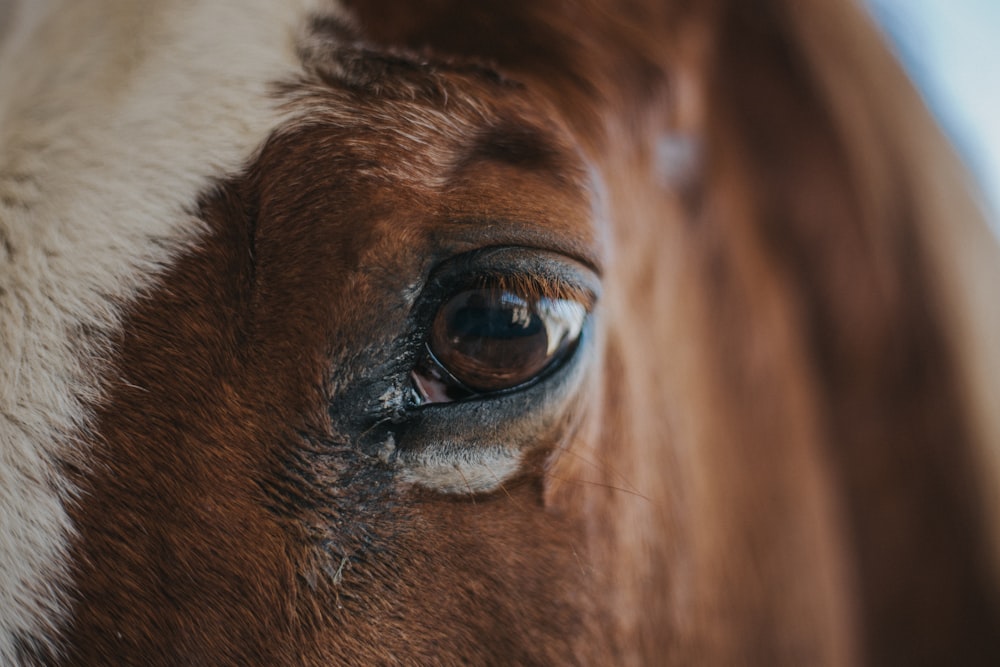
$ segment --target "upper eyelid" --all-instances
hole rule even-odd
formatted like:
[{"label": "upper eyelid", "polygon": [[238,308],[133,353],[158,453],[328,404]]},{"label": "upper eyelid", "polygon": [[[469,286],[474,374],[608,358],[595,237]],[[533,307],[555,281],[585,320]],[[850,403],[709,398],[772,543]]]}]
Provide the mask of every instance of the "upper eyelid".
[{"label": "upper eyelid", "polygon": [[543,299],[556,299],[576,301],[584,305],[589,312],[597,302],[597,295],[590,289],[571,281],[552,277],[518,271],[507,273],[494,273],[488,272],[481,274],[471,287],[482,289],[494,289],[510,292],[522,297],[529,301],[537,301]]},{"label": "upper eyelid", "polygon": [[482,287],[486,283],[537,298],[573,299],[585,304],[590,311],[600,297],[600,274],[594,267],[574,256],[547,249],[528,246],[498,246],[478,249],[455,256],[439,263],[430,270],[423,291],[423,296],[437,291],[438,298],[445,298],[463,289]]}]

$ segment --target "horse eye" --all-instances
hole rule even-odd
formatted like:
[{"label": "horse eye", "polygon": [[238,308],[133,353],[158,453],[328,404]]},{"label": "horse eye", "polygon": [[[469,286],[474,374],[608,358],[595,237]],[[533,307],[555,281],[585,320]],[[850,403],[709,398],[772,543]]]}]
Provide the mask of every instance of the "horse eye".
[{"label": "horse eye", "polygon": [[576,300],[529,296],[497,287],[487,287],[459,292],[446,301],[435,314],[427,342],[427,357],[413,372],[413,380],[424,402],[448,402],[475,395],[497,392],[529,383],[570,356],[575,349],[587,314],[587,308]]}]

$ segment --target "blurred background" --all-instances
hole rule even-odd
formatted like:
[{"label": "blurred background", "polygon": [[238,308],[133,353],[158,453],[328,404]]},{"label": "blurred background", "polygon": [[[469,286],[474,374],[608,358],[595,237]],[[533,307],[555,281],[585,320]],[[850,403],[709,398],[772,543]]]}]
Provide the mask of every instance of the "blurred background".
[{"label": "blurred background", "polygon": [[984,192],[988,214],[994,230],[1000,237],[1000,0],[868,0],[873,14],[895,45],[898,53],[929,104],[976,176]]}]

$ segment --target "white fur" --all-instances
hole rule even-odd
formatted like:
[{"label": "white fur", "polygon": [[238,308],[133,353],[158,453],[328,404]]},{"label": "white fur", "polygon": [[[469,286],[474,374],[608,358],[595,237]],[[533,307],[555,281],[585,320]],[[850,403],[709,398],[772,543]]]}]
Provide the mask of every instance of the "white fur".
[{"label": "white fur", "polygon": [[397,475],[400,481],[451,494],[471,494],[492,492],[498,489],[520,470],[524,452],[512,447],[496,446],[484,446],[472,448],[465,444],[441,443],[415,453],[408,453],[397,460],[402,465]]},{"label": "white fur", "polygon": [[81,401],[101,396],[101,359],[107,357],[107,341],[118,325],[120,311],[183,246],[195,242],[202,230],[188,212],[212,179],[237,171],[281,120],[268,86],[298,71],[295,41],[316,0],[22,0],[0,0],[0,217],[0,665],[14,663],[16,636],[48,637],[66,612],[65,556],[72,529],[63,504],[74,494],[57,466],[60,459],[86,460],[78,437],[88,418]]}]

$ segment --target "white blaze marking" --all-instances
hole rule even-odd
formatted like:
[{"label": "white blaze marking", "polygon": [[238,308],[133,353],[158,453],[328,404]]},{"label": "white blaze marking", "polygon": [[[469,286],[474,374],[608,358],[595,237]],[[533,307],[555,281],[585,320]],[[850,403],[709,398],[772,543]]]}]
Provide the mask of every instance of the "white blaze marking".
[{"label": "white blaze marking", "polygon": [[215,2],[203,0],[25,0],[0,4],[0,173],[0,665],[15,662],[15,638],[51,634],[65,612],[66,546],[73,531],[63,504],[73,494],[56,463],[61,459],[87,460],[73,436],[89,419],[80,401],[100,397],[100,360],[109,354],[103,339],[119,326],[120,308],[204,230],[188,213],[212,180],[238,171],[282,118],[274,107],[268,85],[298,71],[295,41],[313,7],[313,0]]}]

